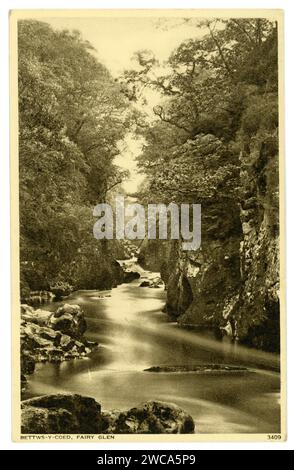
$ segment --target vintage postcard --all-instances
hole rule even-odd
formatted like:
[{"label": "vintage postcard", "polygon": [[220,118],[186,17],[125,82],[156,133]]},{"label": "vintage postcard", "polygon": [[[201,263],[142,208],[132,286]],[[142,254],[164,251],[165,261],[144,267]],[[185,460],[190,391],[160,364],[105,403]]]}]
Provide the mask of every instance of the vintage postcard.
[{"label": "vintage postcard", "polygon": [[129,10],[28,10],[10,11],[11,117],[11,200],[12,221],[13,439],[18,442],[219,441],[281,441],[286,439],[284,222],[283,11],[272,10]]}]

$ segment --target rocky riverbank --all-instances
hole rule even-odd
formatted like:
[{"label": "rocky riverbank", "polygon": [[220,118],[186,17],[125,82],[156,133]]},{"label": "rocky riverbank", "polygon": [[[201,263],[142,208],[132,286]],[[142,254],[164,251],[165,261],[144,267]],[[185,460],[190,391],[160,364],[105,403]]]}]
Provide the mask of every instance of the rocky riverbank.
[{"label": "rocky riverbank", "polygon": [[155,401],[148,401],[127,411],[114,410],[107,412],[101,412],[101,405],[92,398],[74,394],[59,394],[55,395],[47,395],[22,401],[22,434],[60,434],[64,433],[75,434],[160,434],[187,434],[194,433],[195,425],[192,418],[177,405]]},{"label": "rocky riverbank", "polygon": [[96,246],[86,254],[78,251],[78,259],[72,263],[70,268],[62,274],[58,274],[57,278],[38,277],[33,268],[28,262],[21,262],[21,281],[20,285],[21,297],[21,302],[35,307],[51,301],[62,301],[74,291],[79,290],[107,290],[117,286],[125,282],[130,282],[139,277],[138,273],[130,273],[128,266],[128,261],[138,254],[138,247],[133,243],[128,240],[108,240],[108,244],[102,242],[100,247]]},{"label": "rocky riverbank", "polygon": [[22,388],[26,388],[27,376],[33,373],[37,362],[58,362],[87,356],[93,349],[97,347],[97,343],[88,341],[84,336],[87,326],[83,311],[79,305],[64,304],[53,312],[34,308],[28,305],[21,305],[21,372]]},{"label": "rocky riverbank", "polygon": [[[53,312],[41,309],[35,309],[32,305],[21,304],[21,371],[22,389],[25,389],[27,381],[27,375],[33,374],[36,362],[61,362],[67,360],[84,357],[91,353],[92,349],[97,347],[97,343],[88,341],[84,336],[87,326],[84,313],[79,305],[64,304]],[[132,258],[116,263],[118,271],[122,273],[120,279],[120,283],[128,283],[140,278],[140,274],[134,267],[134,259]],[[71,289],[66,291],[67,285],[63,284],[59,284],[55,289],[54,295],[50,292],[39,292],[35,303],[42,303],[44,300],[51,301],[55,298],[62,298],[70,293]],[[128,249],[135,249],[131,244]]]}]

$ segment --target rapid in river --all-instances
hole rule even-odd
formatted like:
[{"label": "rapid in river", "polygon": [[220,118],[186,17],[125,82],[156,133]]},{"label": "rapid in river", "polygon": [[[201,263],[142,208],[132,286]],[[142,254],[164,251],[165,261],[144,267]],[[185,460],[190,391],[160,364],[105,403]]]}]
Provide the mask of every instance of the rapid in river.
[{"label": "rapid in river", "polygon": [[[177,404],[195,419],[197,433],[278,433],[280,429],[279,388],[278,355],[259,351],[231,343],[228,338],[221,341],[214,338],[212,332],[200,332],[184,329],[171,320],[162,310],[165,303],[165,292],[163,286],[157,289],[140,287],[141,280],[153,278],[159,274],[144,271],[136,264],[136,270],[140,271],[141,278],[128,284],[123,284],[109,291],[77,291],[66,299],[66,303],[79,304],[84,310],[88,326],[86,334],[88,339],[99,343],[99,347],[86,358],[57,363],[38,364],[34,374],[30,377],[25,396],[29,397],[52,393],[71,392],[93,397],[101,404],[103,409],[128,409],[148,400],[158,400]],[[246,366],[250,372],[243,374],[199,374],[192,372],[148,372],[143,370],[153,366],[193,366],[203,364],[222,364]],[[44,308],[55,310],[59,303],[47,304]],[[130,266],[135,260],[128,261]]]}]

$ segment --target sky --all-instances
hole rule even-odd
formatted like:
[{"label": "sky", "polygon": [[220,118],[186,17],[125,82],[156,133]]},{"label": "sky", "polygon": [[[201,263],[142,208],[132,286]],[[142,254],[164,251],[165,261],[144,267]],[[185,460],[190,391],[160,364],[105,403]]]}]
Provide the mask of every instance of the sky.
[{"label": "sky", "polygon": [[61,17],[51,18],[47,17],[40,20],[45,21],[57,29],[75,29],[80,31],[83,37],[91,43],[96,50],[99,59],[110,71],[115,77],[124,69],[132,66],[132,56],[137,50],[144,49],[150,49],[160,61],[166,60],[174,49],[184,40],[193,37],[198,37],[203,34],[203,30],[198,29],[191,23],[187,23],[183,18],[171,18],[161,19],[149,17],[109,17],[69,18]]},{"label": "sky", "polygon": [[[134,68],[134,62],[132,58],[135,52],[142,49],[147,49],[153,51],[157,59],[161,62],[167,60],[172,51],[182,42],[186,39],[199,37],[203,36],[203,31],[196,27],[193,23],[185,21],[184,18],[165,18],[159,19],[155,17],[84,17],[80,18],[74,17],[43,17],[39,19],[48,23],[55,29],[79,30],[83,38],[87,40],[94,46],[98,60],[105,65],[114,77],[119,76],[124,69]],[[125,169],[129,169],[132,177],[123,184],[124,189],[131,193],[136,191],[144,176],[137,174],[136,161],[136,156],[140,153],[141,143],[134,139],[128,133],[123,146],[124,150],[116,159],[115,163]],[[152,99],[156,100],[156,95]]]}]

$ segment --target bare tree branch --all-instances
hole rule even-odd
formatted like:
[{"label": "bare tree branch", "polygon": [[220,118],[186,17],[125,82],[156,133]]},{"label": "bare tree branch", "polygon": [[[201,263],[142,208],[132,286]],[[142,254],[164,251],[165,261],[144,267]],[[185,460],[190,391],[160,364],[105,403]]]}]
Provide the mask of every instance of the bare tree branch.
[{"label": "bare tree branch", "polygon": [[254,40],[250,35],[244,26],[236,19],[232,19],[232,22],[244,33],[252,44],[255,45],[255,41]]},{"label": "bare tree branch", "polygon": [[227,71],[230,76],[233,76],[233,73],[225,57],[221,46],[212,28],[210,23],[208,23],[207,26],[209,30],[210,34],[211,37],[215,44],[217,48],[222,61]]},{"label": "bare tree branch", "polygon": [[162,106],[154,106],[153,109],[154,114],[157,116],[161,119],[161,121],[168,123],[178,128],[183,130],[189,134],[191,134],[192,130],[183,125],[179,124],[179,123],[174,121],[171,119],[166,117],[163,109]]}]

